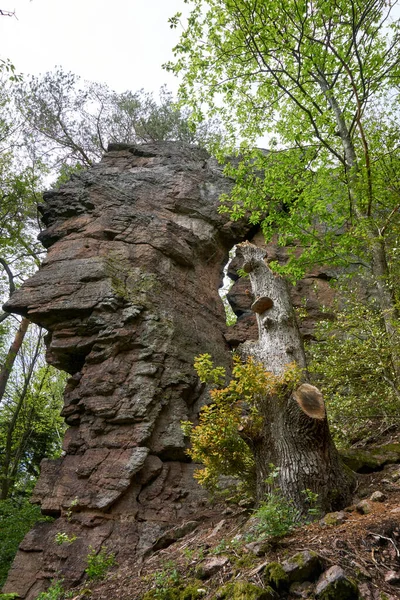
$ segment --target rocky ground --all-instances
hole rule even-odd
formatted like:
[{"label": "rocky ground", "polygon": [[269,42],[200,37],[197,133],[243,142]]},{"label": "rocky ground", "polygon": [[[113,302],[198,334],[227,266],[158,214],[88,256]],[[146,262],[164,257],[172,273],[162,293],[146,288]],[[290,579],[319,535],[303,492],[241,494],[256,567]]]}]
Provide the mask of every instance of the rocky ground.
[{"label": "rocky ground", "polygon": [[127,600],[184,600],[205,599],[261,600],[306,598],[335,599],[394,600],[400,597],[400,464],[388,464],[380,471],[358,475],[358,486],[353,504],[340,513],[335,513],[295,530],[284,538],[248,542],[246,532],[253,509],[229,504],[222,506],[219,518],[189,524],[186,531],[179,528],[161,540],[159,546],[167,546],[154,551],[141,560],[127,561],[112,569],[101,583],[88,582],[75,593],[74,600],[87,596],[95,600],[108,600],[116,598]]}]

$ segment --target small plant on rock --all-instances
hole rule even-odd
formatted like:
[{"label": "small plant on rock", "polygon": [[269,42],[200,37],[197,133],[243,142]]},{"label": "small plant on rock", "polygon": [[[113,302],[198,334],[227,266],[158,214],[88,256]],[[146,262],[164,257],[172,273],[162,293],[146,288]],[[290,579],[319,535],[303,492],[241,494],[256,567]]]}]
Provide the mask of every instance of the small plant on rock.
[{"label": "small plant on rock", "polygon": [[65,543],[71,544],[72,543],[77,539],[77,535],[68,536],[68,534],[64,532],[58,532],[55,536],[54,540],[57,545],[61,545]]},{"label": "small plant on rock", "polygon": [[90,545],[90,551],[87,557],[87,567],[85,570],[89,580],[96,580],[103,579],[109,570],[110,569],[117,564],[114,553],[108,552],[105,546],[102,546],[99,553],[96,553],[96,550]]},{"label": "small plant on rock", "polygon": [[63,587],[63,580],[62,579],[58,580],[52,580],[51,584],[47,591],[42,593],[37,596],[36,600],[64,600],[65,596],[65,591]]}]

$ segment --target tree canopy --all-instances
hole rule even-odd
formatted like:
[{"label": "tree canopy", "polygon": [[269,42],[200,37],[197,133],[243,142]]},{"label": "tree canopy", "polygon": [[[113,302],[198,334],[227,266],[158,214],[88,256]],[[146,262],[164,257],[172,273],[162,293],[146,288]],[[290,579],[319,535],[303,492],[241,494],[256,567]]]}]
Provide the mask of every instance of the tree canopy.
[{"label": "tree canopy", "polygon": [[[287,266],[274,266],[298,279],[314,263],[362,267],[373,279],[388,336],[396,336],[398,319],[394,259],[396,233],[399,225],[400,191],[398,178],[400,130],[397,123],[400,74],[399,20],[391,17],[396,2],[381,0],[283,0],[267,2],[256,0],[186,0],[192,7],[187,26],[175,48],[176,61],[165,66],[183,77],[180,93],[182,102],[192,108],[194,118],[201,121],[204,112],[221,117],[231,143],[242,156],[239,166],[230,164],[226,171],[237,179],[233,194],[224,200],[224,209],[237,219],[249,212],[254,223],[260,223],[267,238],[277,235],[280,244],[292,246],[292,255]],[[260,151],[254,147],[262,135],[269,151]],[[171,27],[178,27],[180,14],[170,19]],[[396,370],[400,375],[400,361],[396,356]],[[226,155],[227,146],[221,148],[220,156]]]}]

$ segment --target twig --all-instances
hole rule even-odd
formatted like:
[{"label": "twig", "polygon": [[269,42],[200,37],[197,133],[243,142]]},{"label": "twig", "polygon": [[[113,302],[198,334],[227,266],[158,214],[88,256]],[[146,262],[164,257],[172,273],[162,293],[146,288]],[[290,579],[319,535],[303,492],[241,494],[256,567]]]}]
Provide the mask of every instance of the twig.
[{"label": "twig", "polygon": [[372,532],[367,532],[368,534],[379,538],[384,539],[392,543],[392,544],[395,549],[398,558],[400,556],[400,552],[393,540],[394,539]]}]

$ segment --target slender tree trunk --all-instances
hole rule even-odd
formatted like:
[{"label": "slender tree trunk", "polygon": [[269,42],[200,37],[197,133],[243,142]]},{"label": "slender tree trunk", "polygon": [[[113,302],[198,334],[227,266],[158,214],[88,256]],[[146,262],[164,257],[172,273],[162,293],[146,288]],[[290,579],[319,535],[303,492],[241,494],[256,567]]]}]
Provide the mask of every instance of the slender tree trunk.
[{"label": "slender tree trunk", "polygon": [[[367,166],[366,172],[368,195],[367,209],[362,209],[359,195],[360,179],[360,168],[353,140],[338,102],[324,78],[320,76],[317,80],[334,113],[344,153],[344,160],[348,176],[348,186],[353,212],[358,222],[365,224],[366,238],[372,258],[371,268],[383,320],[387,334],[392,339],[399,334],[394,322],[399,319],[394,293],[390,281],[390,275],[386,256],[385,241],[382,234],[371,220],[371,213],[373,209],[373,183],[371,177],[369,152],[361,120],[361,109],[357,115],[357,124],[363,143],[364,159]],[[392,361],[398,386],[400,382],[400,358],[396,343],[392,345]]]},{"label": "slender tree trunk", "polygon": [[[13,458],[13,450],[14,434],[20,413],[23,407],[29,388],[36,363],[40,352],[41,334],[39,334],[36,345],[34,354],[30,363],[28,371],[25,376],[23,387],[19,395],[17,403],[13,411],[10,421],[7,426],[6,440],[4,452],[4,457],[2,461],[0,492],[0,501],[7,498],[14,484],[14,480],[20,459],[22,455],[26,441],[25,433],[18,442],[16,452]],[[21,346],[23,337],[18,349],[19,350]],[[30,323],[28,320],[28,327]]]},{"label": "slender tree trunk", "polygon": [[4,364],[0,371],[0,403],[3,398],[7,383],[10,375],[17,355],[20,349],[24,339],[26,333],[30,323],[30,321],[24,317],[21,322],[14,339],[7,354]]},{"label": "slender tree trunk", "polygon": [[265,251],[246,242],[240,245],[256,300],[253,306],[256,312],[259,329],[259,341],[242,344],[241,351],[244,356],[250,356],[263,363],[266,369],[276,375],[282,375],[289,364],[294,362],[303,369],[304,377],[303,383],[293,392],[273,397],[266,397],[262,407],[264,426],[258,438],[250,442],[255,457],[258,501],[262,500],[268,490],[267,479],[271,463],[279,469],[278,484],[283,494],[294,503],[301,512],[307,511],[307,498],[303,492],[308,489],[317,494],[319,507],[325,512],[342,508],[350,502],[354,484],[354,477],[342,464],[330,435],[322,396],[318,389],[307,383],[306,361],[303,346],[286,283],[283,279],[273,273],[264,261]]}]

